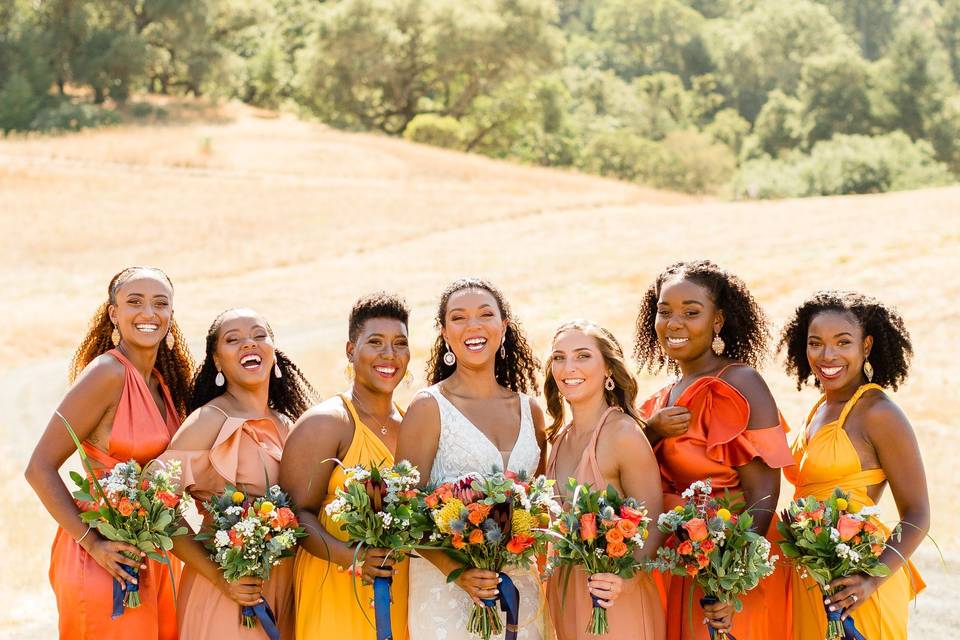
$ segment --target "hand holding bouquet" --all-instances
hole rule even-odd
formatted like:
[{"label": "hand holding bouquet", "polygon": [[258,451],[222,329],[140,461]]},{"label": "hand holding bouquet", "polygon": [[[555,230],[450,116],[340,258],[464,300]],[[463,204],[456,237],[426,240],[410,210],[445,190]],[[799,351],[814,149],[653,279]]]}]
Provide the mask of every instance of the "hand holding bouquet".
[{"label": "hand holding bouquet", "polygon": [[[211,517],[211,526],[195,539],[205,542],[212,559],[220,566],[226,580],[235,581],[242,577],[254,576],[268,581],[271,568],[285,558],[293,555],[298,538],[306,536],[294,513],[294,507],[287,494],[276,485],[270,486],[265,497],[251,496],[228,484],[225,492],[208,500],[203,506]],[[265,602],[252,607],[243,607],[241,611],[243,626],[250,628],[256,627],[258,618],[271,640],[279,640],[273,612]]]},{"label": "hand holding bouquet", "polygon": [[[331,519],[339,524],[351,542],[357,543],[354,565],[364,547],[386,549],[397,552],[402,556],[411,552],[431,527],[431,521],[420,506],[420,497],[416,488],[420,480],[420,474],[414,466],[404,460],[392,466],[353,467],[346,469],[346,480],[342,489],[337,489],[336,498],[327,505],[326,512]],[[385,640],[392,637],[390,610],[390,592],[392,577],[375,577],[374,582],[374,602],[378,640]]]},{"label": "hand holding bouquet", "polygon": [[[731,503],[728,499],[713,499],[711,484],[709,480],[696,482],[681,495],[688,501],[661,515],[658,522],[659,531],[669,534],[664,544],[658,551],[655,566],[662,571],[681,576],[689,576],[700,586],[706,596],[700,600],[701,606],[721,602],[732,605],[735,611],[743,610],[740,596],[754,589],[761,579],[773,573],[776,556],[770,556],[771,545],[763,536],[751,530],[753,519],[742,503]],[[728,632],[718,632],[710,627],[710,637],[733,638]]]},{"label": "hand holding bouquet", "polygon": [[[871,576],[887,576],[891,571],[879,559],[887,545],[885,533],[875,515],[879,509],[855,504],[846,493],[837,488],[828,499],[821,501],[811,496],[791,503],[784,513],[778,528],[783,538],[780,546],[784,554],[805,575],[811,576],[827,597],[833,595],[836,591],[830,587],[833,580],[859,573]],[[831,611],[825,606],[828,621],[826,640],[838,640],[858,633],[852,618],[842,619],[841,611]]]},{"label": "hand holding bouquet", "polygon": [[[590,485],[578,484],[575,479],[569,478],[567,488],[572,497],[569,511],[562,513],[550,527],[552,547],[551,568],[560,567],[565,588],[572,568],[577,565],[582,566],[588,574],[607,573],[626,579],[633,577],[639,565],[634,556],[635,551],[643,548],[648,532],[649,519],[645,507],[632,498],[622,496],[610,485],[603,491],[592,491]],[[609,631],[606,609],[600,606],[598,599],[591,594],[593,606],[592,618],[586,632],[596,635],[603,635]]]},{"label": "hand holding bouquet", "polygon": [[[435,527],[429,539],[432,544],[442,549],[465,566],[449,574],[448,582],[454,581],[468,568],[486,569],[500,574],[499,605],[507,614],[507,640],[516,639],[519,616],[519,592],[508,575],[502,572],[507,567],[527,568],[533,564],[535,554],[545,546],[545,534],[536,528],[548,526],[551,515],[560,513],[560,506],[554,497],[553,481],[540,476],[530,481],[512,472],[498,473],[487,475],[471,475],[438,487],[423,498]],[[466,630],[487,640],[493,635],[503,633],[504,625],[495,607],[498,601],[491,599],[473,607]]]}]

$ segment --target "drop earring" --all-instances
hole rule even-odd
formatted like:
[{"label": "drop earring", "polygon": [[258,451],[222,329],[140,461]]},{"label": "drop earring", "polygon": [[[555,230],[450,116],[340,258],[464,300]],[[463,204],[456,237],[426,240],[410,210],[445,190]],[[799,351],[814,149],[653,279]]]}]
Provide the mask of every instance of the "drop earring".
[{"label": "drop earring", "polygon": [[506,334],[504,334],[504,336],[501,342],[501,346],[499,351],[500,353],[501,359],[505,359],[506,357],[506,351],[505,346]]},{"label": "drop earring", "polygon": [[616,385],[612,377],[608,375],[605,380],[604,387],[607,391],[614,391]]},{"label": "drop earring", "polygon": [[169,350],[173,350],[175,346],[175,338],[171,328],[168,332],[165,338],[165,344]]},{"label": "drop earring", "polygon": [[456,364],[456,358],[455,354],[451,351],[448,343],[445,340],[444,342],[446,349],[442,359],[445,365],[452,367]]},{"label": "drop earring", "polygon": [[344,370],[344,374],[348,382],[353,382],[355,374],[353,362],[348,362]]},{"label": "drop earring", "polygon": [[725,348],[725,342],[720,336],[718,332],[714,337],[711,344],[711,348],[715,355],[722,356],[724,352]]},{"label": "drop earring", "polygon": [[869,360],[865,360],[863,367],[863,371],[868,381],[868,382],[872,382],[874,375],[874,369],[872,365]]},{"label": "drop earring", "polygon": [[112,343],[115,347],[119,345],[121,338],[118,328],[116,324],[114,324],[110,339]]},{"label": "drop earring", "polygon": [[222,372],[219,369],[215,378],[215,382],[216,386],[221,387],[225,385],[225,378]]},{"label": "drop earring", "polygon": [[282,378],[282,371],[279,365],[279,361],[278,358],[275,362],[274,366],[273,371],[275,378],[279,379]]}]

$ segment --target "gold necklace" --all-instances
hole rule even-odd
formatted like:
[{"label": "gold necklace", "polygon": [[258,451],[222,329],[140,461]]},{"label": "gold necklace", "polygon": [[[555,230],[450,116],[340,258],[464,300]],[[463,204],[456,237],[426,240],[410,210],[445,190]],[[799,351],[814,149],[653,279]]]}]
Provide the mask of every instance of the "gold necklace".
[{"label": "gold necklace", "polygon": [[351,392],[351,397],[355,406],[361,411],[373,419],[375,423],[379,428],[380,433],[383,435],[388,435],[388,430],[385,424],[381,423],[375,414],[371,412],[361,403],[357,399],[355,395]]}]

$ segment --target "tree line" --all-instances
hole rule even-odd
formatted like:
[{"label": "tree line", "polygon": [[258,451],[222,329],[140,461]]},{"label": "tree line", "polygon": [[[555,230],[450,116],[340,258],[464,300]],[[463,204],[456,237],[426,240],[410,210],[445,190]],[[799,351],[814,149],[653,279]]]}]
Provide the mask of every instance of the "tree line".
[{"label": "tree line", "polygon": [[233,98],[262,107],[293,109],[344,129],[377,131],[425,143],[548,166],[567,167],[687,192],[717,192],[739,198],[874,192],[950,183],[960,175],[960,0],[272,0],[10,0],[0,5],[0,130],[65,129],[116,122],[116,107],[140,92]]}]

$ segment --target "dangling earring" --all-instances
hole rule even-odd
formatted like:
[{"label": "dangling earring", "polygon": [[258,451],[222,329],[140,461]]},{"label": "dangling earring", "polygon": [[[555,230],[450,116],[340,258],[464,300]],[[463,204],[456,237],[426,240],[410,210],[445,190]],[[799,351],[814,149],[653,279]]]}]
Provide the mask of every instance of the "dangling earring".
[{"label": "dangling earring", "polygon": [[607,391],[615,391],[616,385],[612,377],[613,376],[608,375],[605,380],[604,387]]},{"label": "dangling earring", "polygon": [[111,335],[111,341],[114,347],[119,345],[121,338],[118,328],[114,323],[113,328]]},{"label": "dangling earring", "polygon": [[444,342],[446,349],[442,359],[445,365],[453,367],[456,363],[456,358],[455,354],[451,351],[448,343],[445,340]]},{"label": "dangling earring", "polygon": [[275,363],[273,372],[275,377],[275,378],[279,379],[282,378],[282,371],[279,365],[279,360],[275,358]]},{"label": "dangling earring", "polygon": [[412,385],[414,378],[409,369],[405,374],[403,378],[403,382],[406,387],[410,387]]},{"label": "dangling earring", "polygon": [[215,382],[216,386],[221,387],[225,385],[225,378],[222,371],[218,370],[218,372],[215,378]]},{"label": "dangling earring", "polygon": [[872,382],[874,375],[874,369],[869,360],[865,360],[863,367],[863,371],[868,381],[868,382]]},{"label": "dangling earring", "polygon": [[165,338],[165,344],[169,350],[173,350],[175,346],[175,338],[171,328],[168,332]]},{"label": "dangling earring", "polygon": [[504,335],[501,342],[500,353],[501,359],[505,359],[506,357],[506,351],[505,346],[506,334],[504,334]]},{"label": "dangling earring", "polygon": [[722,356],[724,352],[725,348],[725,341],[720,337],[719,332],[714,336],[711,346],[712,351],[718,356]]},{"label": "dangling earring", "polygon": [[355,373],[354,370],[354,366],[352,362],[348,362],[344,370],[344,374],[348,382],[353,382]]}]

